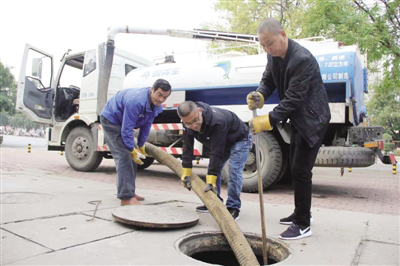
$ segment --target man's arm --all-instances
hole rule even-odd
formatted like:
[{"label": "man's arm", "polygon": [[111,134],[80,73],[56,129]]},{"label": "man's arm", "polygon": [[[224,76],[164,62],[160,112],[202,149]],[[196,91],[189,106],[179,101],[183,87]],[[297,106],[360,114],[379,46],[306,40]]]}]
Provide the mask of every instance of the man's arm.
[{"label": "man's arm", "polygon": [[154,120],[154,118],[150,120],[145,124],[140,127],[139,135],[138,136],[137,143],[138,147],[142,147],[146,141],[150,131],[152,124]]},{"label": "man's arm", "polygon": [[210,130],[212,130],[212,134],[210,137],[211,142],[210,149],[210,156],[208,170],[208,175],[212,175],[216,176],[219,174],[221,166],[223,162],[223,158],[225,150],[227,135],[227,128],[221,124],[217,124]]},{"label": "man's arm", "polygon": [[194,136],[188,134],[187,130],[189,129],[185,128],[183,132],[183,144],[182,163],[182,167],[185,168],[192,168],[193,155],[194,137]]},{"label": "man's arm", "polygon": [[131,151],[133,151],[134,147],[134,138],[133,131],[136,125],[136,123],[140,113],[140,104],[136,102],[128,102],[125,106],[122,122],[121,135],[124,143],[127,148]]},{"label": "man's arm", "polygon": [[272,57],[270,56],[268,56],[268,62],[266,68],[264,72],[259,86],[256,91],[261,93],[263,96],[266,101],[272,94],[276,87],[272,74],[272,64],[269,62],[272,61]]}]

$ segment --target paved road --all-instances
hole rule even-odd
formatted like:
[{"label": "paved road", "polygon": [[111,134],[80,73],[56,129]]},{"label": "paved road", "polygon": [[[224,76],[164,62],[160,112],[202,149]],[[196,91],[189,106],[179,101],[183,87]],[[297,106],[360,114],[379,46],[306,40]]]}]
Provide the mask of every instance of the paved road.
[{"label": "paved road", "polygon": [[[346,168],[342,177],[339,168],[314,168],[313,187],[313,207],[317,207],[340,210],[344,210],[378,214],[399,215],[400,198],[399,193],[400,174],[392,174],[392,166],[379,163],[367,168],[353,168],[351,173]],[[115,183],[115,165],[113,160],[105,159],[97,170],[93,172],[77,172],[70,167],[66,161],[65,156],[57,152],[46,152],[45,139],[9,136],[1,146],[1,169],[9,171],[32,169],[44,170],[68,177],[110,183]],[[179,179],[165,166],[155,163],[148,168],[139,172],[137,179],[138,195],[141,189],[150,189],[185,194],[193,193],[181,187]],[[293,204],[293,192],[290,185],[284,185],[278,184],[264,192],[264,202],[271,204]],[[194,170],[201,178],[206,176],[207,164],[206,160],[197,165]],[[241,200],[258,202],[258,195],[250,193],[242,193]],[[27,153],[27,143],[31,143],[31,153]],[[226,199],[226,186],[221,193]]]},{"label": "paved road", "polygon": [[47,150],[45,138],[40,138],[28,137],[9,135],[3,135],[3,142],[1,145],[2,148],[27,149],[28,143],[35,147],[35,149],[38,149],[42,151]]}]

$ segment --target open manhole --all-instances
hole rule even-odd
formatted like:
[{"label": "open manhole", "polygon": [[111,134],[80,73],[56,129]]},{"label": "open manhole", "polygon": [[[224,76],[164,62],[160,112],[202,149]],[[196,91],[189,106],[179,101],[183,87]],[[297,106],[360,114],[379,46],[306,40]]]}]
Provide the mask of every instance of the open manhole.
[{"label": "open manhole", "polygon": [[[234,253],[231,248],[227,240],[222,232],[198,232],[187,235],[177,241],[175,247],[184,254],[196,260],[211,264],[226,265],[239,265]],[[290,253],[286,243],[273,239],[267,237],[268,265],[281,262],[288,258]],[[244,235],[248,241],[258,260],[261,266],[263,264],[262,237],[255,234],[248,233],[244,233]]]}]

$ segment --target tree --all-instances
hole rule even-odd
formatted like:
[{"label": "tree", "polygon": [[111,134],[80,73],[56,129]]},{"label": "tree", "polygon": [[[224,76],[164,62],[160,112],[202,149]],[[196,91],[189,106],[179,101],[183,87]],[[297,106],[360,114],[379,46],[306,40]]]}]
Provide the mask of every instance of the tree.
[{"label": "tree", "polygon": [[248,0],[226,1],[222,0],[217,2],[214,7],[216,11],[222,12],[225,14],[221,17],[226,20],[228,24],[227,28],[224,30],[241,33],[256,34],[259,23],[264,19],[268,17],[273,17],[280,21],[283,27],[290,33],[294,32],[297,29],[293,25],[296,20],[300,15],[302,11],[302,6],[305,2],[305,0],[280,0],[276,1],[268,0]]},{"label": "tree", "polygon": [[375,49],[373,49],[372,60],[384,59],[385,76],[396,81],[396,85],[398,89],[400,85],[400,8],[399,10],[400,0],[394,0],[390,1],[384,0],[376,1],[372,8],[370,8],[362,1],[358,1],[354,0],[353,2],[357,5],[358,9],[368,16],[372,31],[372,44]]},{"label": "tree", "polygon": [[[216,23],[207,23],[203,25],[204,28],[222,31],[249,34],[256,34],[259,23],[264,19],[268,17],[273,17],[279,20],[289,34],[293,32],[297,29],[292,25],[296,25],[296,19],[300,17],[302,9],[301,7],[305,0],[280,0],[276,1],[268,0],[241,0],[231,1],[221,0],[215,4],[214,9],[218,12],[222,13],[221,18],[223,19]],[[226,43],[227,44],[215,43],[210,43],[209,48],[222,48],[226,47],[230,50],[235,50],[245,52],[248,54],[256,54],[258,49],[254,48],[245,47],[235,48],[238,44]],[[216,53],[221,53],[217,51]]]},{"label": "tree", "polygon": [[4,66],[2,62],[0,60],[0,101],[1,109],[0,111],[5,112],[11,115],[15,114],[16,89],[17,85],[14,77],[12,73],[11,72],[11,68],[7,67],[9,66]]},{"label": "tree", "polygon": [[13,127],[14,128],[24,128],[29,129],[33,128],[36,129],[40,127],[40,124],[33,122],[27,117],[23,114],[21,113],[17,113],[10,117],[9,120],[9,125]]},{"label": "tree", "polygon": [[400,140],[400,88],[395,81],[390,79],[386,77],[375,89],[374,95],[368,103],[368,107],[372,114],[372,125],[380,125],[384,127],[385,132],[391,135],[394,140]]},{"label": "tree", "polygon": [[5,126],[8,125],[9,121],[9,117],[8,113],[4,112],[0,112],[0,124],[1,126]]}]

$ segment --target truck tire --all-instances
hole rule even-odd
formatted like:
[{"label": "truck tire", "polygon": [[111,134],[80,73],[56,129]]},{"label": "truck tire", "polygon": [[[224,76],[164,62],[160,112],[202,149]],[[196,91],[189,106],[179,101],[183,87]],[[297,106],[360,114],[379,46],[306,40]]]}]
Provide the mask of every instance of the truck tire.
[{"label": "truck tire", "polygon": [[65,152],[67,161],[72,168],[78,171],[87,172],[95,170],[100,164],[103,158],[103,157],[100,153],[96,151],[92,135],[90,130],[86,127],[81,126],[73,129],[68,135],[66,141],[65,148]]},{"label": "truck tire", "polygon": [[137,165],[137,168],[141,170],[145,169],[152,165],[153,161],[154,163],[155,158],[151,157],[147,157],[144,159],[142,159],[143,163],[143,165]]},{"label": "truck tire", "polygon": [[316,159],[315,166],[324,167],[367,167],[373,165],[375,162],[375,154],[373,150],[367,148],[359,147],[321,147],[319,151]]},{"label": "truck tire", "polygon": [[[286,174],[290,171],[289,166],[289,155],[290,151],[284,152],[283,150],[282,153],[282,163],[280,171],[277,177],[274,182],[274,184],[280,183],[288,174]],[[282,147],[281,145],[281,149],[282,151]]]},{"label": "truck tire", "polygon": [[[264,132],[259,134],[260,156],[260,172],[263,184],[263,189],[265,189],[272,185],[278,176],[281,171],[282,163],[282,153],[278,142],[271,132]],[[243,173],[243,183],[242,190],[243,192],[254,193],[258,192],[258,179],[255,148],[255,144],[254,143],[249,155]],[[229,174],[228,170],[229,164],[229,159],[222,171],[222,182],[227,183]]]}]

